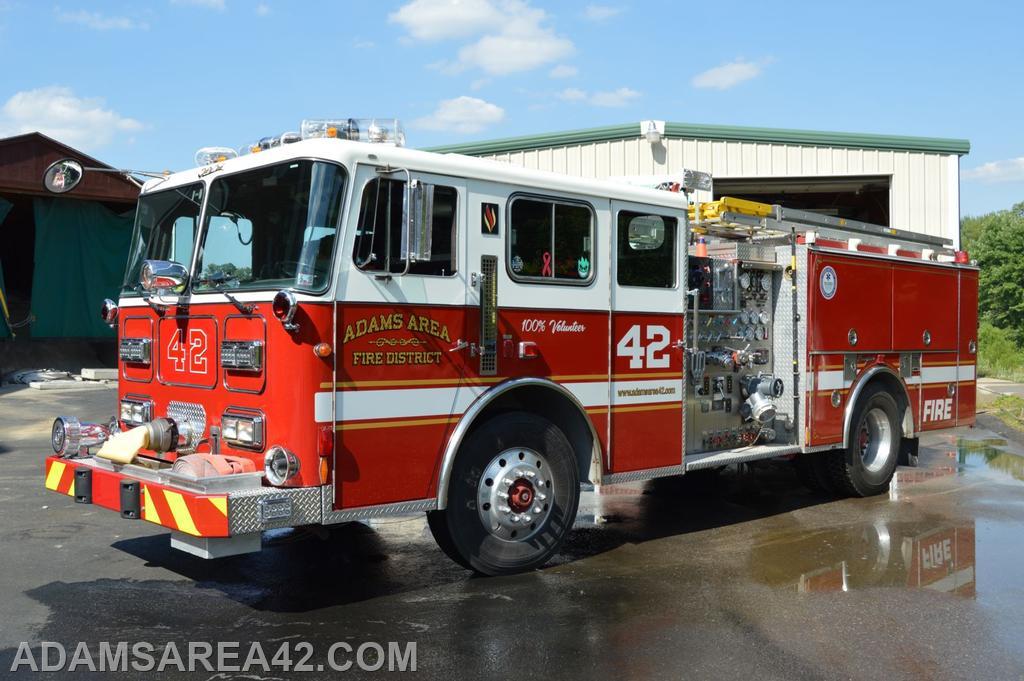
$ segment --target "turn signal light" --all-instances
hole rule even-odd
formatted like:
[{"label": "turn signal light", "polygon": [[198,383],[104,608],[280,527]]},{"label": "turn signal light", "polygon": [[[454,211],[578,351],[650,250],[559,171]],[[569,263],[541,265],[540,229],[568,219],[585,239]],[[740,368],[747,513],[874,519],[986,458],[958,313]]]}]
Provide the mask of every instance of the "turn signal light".
[{"label": "turn signal light", "polygon": [[317,357],[323,358],[327,358],[331,355],[333,351],[331,345],[328,343],[322,342],[316,344],[313,349],[314,353]]}]

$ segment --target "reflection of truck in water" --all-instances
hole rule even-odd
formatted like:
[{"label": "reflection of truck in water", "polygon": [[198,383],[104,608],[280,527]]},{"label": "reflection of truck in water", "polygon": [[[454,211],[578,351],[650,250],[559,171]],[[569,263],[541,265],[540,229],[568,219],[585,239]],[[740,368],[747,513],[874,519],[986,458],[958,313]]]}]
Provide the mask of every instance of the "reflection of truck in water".
[{"label": "reflection of truck in water", "polygon": [[804,528],[794,531],[791,538],[770,537],[767,541],[754,547],[752,554],[753,574],[770,585],[792,585],[801,593],[841,591],[874,587],[924,588],[971,597],[975,596],[975,530],[973,524],[923,527],[917,523],[875,523],[813,532]]}]

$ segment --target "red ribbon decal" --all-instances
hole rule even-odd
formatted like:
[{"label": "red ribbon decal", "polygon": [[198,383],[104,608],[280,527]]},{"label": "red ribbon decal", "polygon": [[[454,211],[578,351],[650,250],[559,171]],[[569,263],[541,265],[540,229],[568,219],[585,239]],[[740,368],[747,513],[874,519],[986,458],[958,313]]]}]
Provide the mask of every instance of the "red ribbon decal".
[{"label": "red ribbon decal", "polygon": [[552,276],[551,259],[551,254],[548,252],[543,252],[543,263],[541,276],[544,276],[548,277]]}]

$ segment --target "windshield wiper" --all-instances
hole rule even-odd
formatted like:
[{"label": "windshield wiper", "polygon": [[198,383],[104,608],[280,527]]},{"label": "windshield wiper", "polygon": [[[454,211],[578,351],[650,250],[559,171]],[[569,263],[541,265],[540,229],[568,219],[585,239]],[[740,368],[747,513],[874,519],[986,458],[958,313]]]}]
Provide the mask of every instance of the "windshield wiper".
[{"label": "windshield wiper", "polygon": [[226,283],[230,277],[221,271],[213,273],[200,282],[207,285],[212,285],[212,290],[223,295],[243,314],[249,315],[254,311],[255,305],[251,303],[243,303],[224,289]]}]

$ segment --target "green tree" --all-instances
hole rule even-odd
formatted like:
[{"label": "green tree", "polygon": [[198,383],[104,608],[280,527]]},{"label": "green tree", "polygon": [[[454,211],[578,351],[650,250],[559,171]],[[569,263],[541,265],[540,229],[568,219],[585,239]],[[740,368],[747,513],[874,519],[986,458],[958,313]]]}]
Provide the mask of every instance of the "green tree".
[{"label": "green tree", "polygon": [[968,248],[973,249],[972,255],[978,262],[981,269],[979,287],[979,313],[989,320],[997,327],[1007,330],[1018,344],[1024,343],[1024,201],[1008,209],[973,218],[964,218],[962,232],[968,240]]}]

